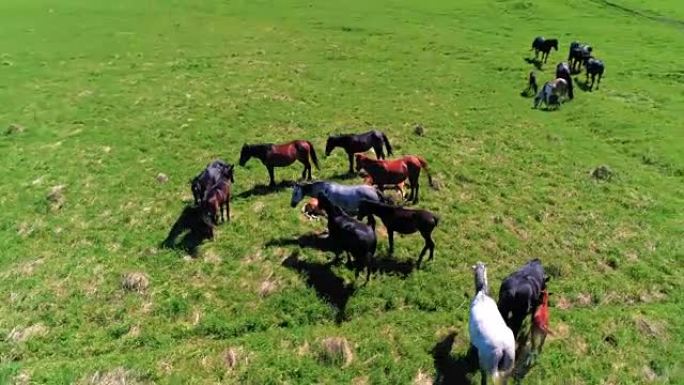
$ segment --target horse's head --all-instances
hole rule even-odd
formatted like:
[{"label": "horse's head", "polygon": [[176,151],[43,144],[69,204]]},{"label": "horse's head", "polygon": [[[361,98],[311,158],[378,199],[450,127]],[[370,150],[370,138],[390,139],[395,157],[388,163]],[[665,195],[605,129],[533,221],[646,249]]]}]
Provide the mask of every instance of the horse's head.
[{"label": "horse's head", "polygon": [[325,155],[326,157],[330,155],[330,154],[336,146],[336,141],[337,137],[331,135],[331,136],[328,137],[326,142]]},{"label": "horse's head", "polygon": [[246,144],[244,144],[241,150],[239,162],[240,167],[244,167],[246,163],[251,157],[252,155],[250,150],[251,150],[250,146]]},{"label": "horse's head", "polygon": [[223,173],[226,178],[232,183],[234,183],[234,165],[230,164],[229,164],[223,169]]},{"label": "horse's head", "polygon": [[299,202],[304,198],[304,187],[301,183],[296,183],[293,187],[293,189],[291,199],[291,207],[296,207]]},{"label": "horse's head", "polygon": [[477,262],[472,268],[473,268],[475,284],[476,293],[483,291],[487,294],[488,290],[487,277],[486,272],[486,268],[485,264],[481,262]]}]

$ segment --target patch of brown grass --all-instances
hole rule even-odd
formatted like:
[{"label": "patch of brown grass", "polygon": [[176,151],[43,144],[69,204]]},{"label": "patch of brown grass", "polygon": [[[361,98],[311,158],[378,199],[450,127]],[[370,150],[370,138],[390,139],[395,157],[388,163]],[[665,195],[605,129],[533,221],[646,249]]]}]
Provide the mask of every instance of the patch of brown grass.
[{"label": "patch of brown grass", "polygon": [[48,332],[48,328],[44,325],[42,323],[38,323],[25,328],[17,327],[13,328],[7,335],[7,340],[12,341],[16,343],[20,342],[24,342],[34,337],[38,337],[46,335]]},{"label": "patch of brown grass", "polygon": [[427,374],[421,370],[419,370],[416,376],[413,381],[413,385],[432,385],[433,383],[432,378]]},{"label": "patch of brown grass", "polygon": [[57,185],[52,187],[46,198],[52,211],[56,211],[62,208],[66,200],[64,193],[66,186],[64,185]]},{"label": "patch of brown grass", "polygon": [[633,317],[636,328],[642,333],[652,338],[663,340],[667,339],[667,329],[664,323],[660,321],[651,320],[641,315],[637,315]]},{"label": "patch of brown grass", "polygon": [[347,339],[343,337],[329,337],[320,341],[320,347],[319,358],[324,362],[336,365],[342,365],[342,367],[346,367],[351,364],[354,358],[351,346]]},{"label": "patch of brown grass", "polygon": [[106,372],[97,372],[90,376],[83,378],[76,383],[79,385],[141,385],[142,383],[132,371],[120,367],[116,368]]},{"label": "patch of brown grass", "polygon": [[146,290],[149,286],[149,279],[145,273],[139,272],[130,272],[123,275],[121,283],[123,289],[129,291],[142,292]]}]

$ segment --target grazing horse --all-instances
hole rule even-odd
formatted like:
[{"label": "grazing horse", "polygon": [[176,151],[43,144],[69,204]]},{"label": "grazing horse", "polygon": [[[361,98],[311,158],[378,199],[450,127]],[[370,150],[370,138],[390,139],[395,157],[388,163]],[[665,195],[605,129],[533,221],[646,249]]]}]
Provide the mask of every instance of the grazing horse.
[{"label": "grazing horse", "polygon": [[582,44],[574,40],[570,45],[568,59],[571,71],[574,73],[578,72],[580,67],[585,60],[591,56],[593,48],[587,44]]},{"label": "grazing horse", "polygon": [[597,75],[598,75],[597,90],[599,89],[600,82],[605,69],[603,61],[590,57],[585,60],[584,64],[586,71],[586,77],[585,84],[588,83],[589,77],[591,75],[591,83],[589,87],[590,92],[593,88],[594,82]]},{"label": "grazing horse", "polygon": [[534,102],[534,108],[538,108],[539,104],[542,102],[545,104],[547,109],[552,105],[558,106],[560,105],[561,97],[566,95],[568,87],[567,82],[563,78],[558,78],[552,81],[549,81],[543,86],[541,91],[536,95]]},{"label": "grazing horse", "polygon": [[343,185],[332,182],[320,181],[311,183],[295,184],[293,188],[291,199],[291,207],[295,207],[305,196],[315,197],[322,193],[336,206],[344,210],[347,214],[354,215],[358,213],[359,206],[362,200],[378,202],[384,202],[385,198],[377,189],[372,186],[366,185]]},{"label": "grazing horse", "polygon": [[475,280],[475,288],[476,294],[471,304],[469,322],[469,331],[471,344],[477,351],[481,375],[481,384],[486,385],[488,376],[492,376],[495,384],[502,379],[505,385],[508,376],[514,367],[515,357],[515,338],[511,330],[506,324],[498,310],[495,302],[488,294],[486,267],[482,262],[478,262],[473,268]]},{"label": "grazing horse", "polygon": [[425,254],[429,249],[429,260],[433,260],[435,244],[431,237],[432,232],[439,222],[439,218],[434,214],[426,210],[409,209],[377,202],[367,201],[363,200],[359,207],[359,217],[369,217],[369,223],[375,224],[374,215],[378,216],[386,227],[389,241],[389,254],[392,255],[394,250],[394,231],[403,234],[411,234],[419,232],[425,240],[425,245],[418,258],[417,265],[419,269]]},{"label": "grazing horse", "polygon": [[244,166],[251,157],[256,157],[266,166],[269,173],[270,180],[269,187],[275,187],[274,167],[285,167],[290,165],[297,160],[304,164],[304,169],[302,173],[302,179],[306,178],[308,172],[308,180],[312,179],[310,157],[317,169],[319,169],[318,161],[314,147],[311,142],[303,140],[297,140],[282,144],[246,144],[242,147],[240,156],[239,165]]},{"label": "grazing horse", "polygon": [[535,314],[536,310],[540,303],[542,291],[546,289],[546,285],[548,278],[545,274],[543,267],[539,259],[533,259],[516,271],[512,273],[503,280],[499,292],[498,308],[506,323],[517,337],[526,316]]},{"label": "grazing horse", "polygon": [[374,160],[362,154],[356,154],[356,170],[359,171],[363,169],[369,174],[370,180],[382,190],[385,185],[399,185],[408,178],[410,185],[410,191],[408,199],[416,203],[419,201],[419,178],[421,169],[425,169],[428,176],[429,182],[432,186],[432,178],[429,171],[427,162],[422,157],[411,155],[406,156],[393,160]]},{"label": "grazing horse", "polygon": [[234,182],[233,177],[233,165],[226,163],[222,160],[218,159],[209,163],[203,171],[191,180],[191,189],[195,203],[195,204],[199,205],[200,201],[204,195],[207,189],[219,182],[221,180],[227,178],[231,178],[231,182]]},{"label": "grazing horse", "polygon": [[[204,222],[209,226],[209,234],[210,238],[213,238],[213,227],[218,224],[219,215],[222,222],[230,221],[230,206],[231,188],[230,179],[228,180],[222,180],[207,190],[201,202],[200,206],[203,217],[212,220]],[[224,215],[224,209],[225,211],[225,218]]]},{"label": "grazing horse", "polygon": [[385,145],[388,155],[392,156],[392,148],[387,137],[383,132],[377,130],[373,130],[368,132],[360,134],[346,134],[334,136],[329,136],[326,143],[325,155],[329,156],[332,151],[337,147],[343,148],[347,153],[349,162],[349,173],[352,174],[354,169],[353,166],[354,154],[368,151],[372,147],[378,159],[384,159],[385,155],[383,151],[383,144]]},{"label": "grazing horse", "polygon": [[574,99],[573,86],[573,82],[570,69],[567,63],[562,62],[557,65],[556,70],[556,78],[560,78],[564,79],[567,83],[568,87],[568,95],[569,99]]},{"label": "grazing horse", "polygon": [[537,60],[539,52],[542,52],[542,62],[546,63],[549,54],[552,48],[558,50],[558,39],[545,39],[539,35],[533,40],[532,45],[532,49],[535,50],[535,58]]},{"label": "grazing horse", "polygon": [[318,199],[319,207],[325,211],[328,218],[328,238],[331,250],[335,253],[335,261],[339,261],[341,253],[347,252],[348,262],[350,254],[355,265],[355,274],[357,278],[361,270],[365,267],[367,272],[366,278],[366,282],[368,282],[372,268],[374,264],[373,260],[377,245],[377,240],[374,228],[359,221],[351,217],[338,207],[331,202],[324,193],[320,193],[316,198]]}]

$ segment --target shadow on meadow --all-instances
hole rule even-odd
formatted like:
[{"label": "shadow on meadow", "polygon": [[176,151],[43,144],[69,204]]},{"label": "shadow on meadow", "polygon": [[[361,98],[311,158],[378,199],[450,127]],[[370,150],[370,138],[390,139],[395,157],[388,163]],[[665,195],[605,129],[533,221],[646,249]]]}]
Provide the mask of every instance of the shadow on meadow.
[{"label": "shadow on meadow", "polygon": [[[161,247],[183,250],[194,257],[197,255],[198,248],[203,241],[210,238],[211,229],[201,218],[200,208],[193,206],[186,206],[181,213],[169,232],[165,240],[161,242]],[[182,235],[180,241],[177,239]]]},{"label": "shadow on meadow", "polygon": [[359,178],[359,174],[358,176],[357,173],[342,172],[331,176],[327,179],[332,180],[338,180],[343,181],[355,179]]},{"label": "shadow on meadow", "polygon": [[295,182],[291,181],[281,181],[273,187],[266,185],[260,184],[254,185],[251,189],[247,190],[235,195],[236,198],[249,198],[255,196],[261,196],[279,192],[285,190],[294,186]]},{"label": "shadow on meadow", "polygon": [[542,65],[543,63],[538,59],[526,57],[525,56],[524,61],[529,64],[533,64],[537,70],[542,70]]},{"label": "shadow on meadow", "polygon": [[436,372],[435,385],[458,384],[471,384],[471,379],[474,373],[478,372],[478,363],[477,355],[474,349],[470,349],[465,353],[455,357],[451,355],[451,350],[457,333],[451,332],[434,346],[431,351]]},{"label": "shadow on meadow", "polygon": [[295,270],[306,279],[306,284],[315,290],[318,297],[331,305],[335,311],[335,322],[339,324],[347,319],[345,314],[347,303],[355,291],[354,283],[345,283],[344,279],[336,275],[332,270],[333,262],[322,263],[318,262],[311,262],[300,259],[298,251],[295,251],[291,256],[285,259],[282,263],[284,267]]}]

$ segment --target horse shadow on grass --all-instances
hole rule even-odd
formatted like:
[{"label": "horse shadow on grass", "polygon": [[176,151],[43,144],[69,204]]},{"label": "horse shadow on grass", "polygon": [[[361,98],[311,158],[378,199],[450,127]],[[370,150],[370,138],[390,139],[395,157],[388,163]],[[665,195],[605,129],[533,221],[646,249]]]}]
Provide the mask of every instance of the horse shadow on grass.
[{"label": "horse shadow on grass", "polygon": [[[194,257],[197,255],[198,248],[203,241],[210,238],[211,230],[210,226],[203,221],[200,209],[195,206],[186,206],[181,213],[170,230],[165,240],[161,241],[161,247],[182,250]],[[177,239],[182,236],[180,240]]]},{"label": "horse shadow on grass", "polygon": [[541,71],[543,63],[542,64],[541,60],[534,58],[525,57],[524,59],[528,64],[532,64],[534,65],[536,69]]},{"label": "horse shadow on grass", "polygon": [[387,275],[393,275],[403,279],[407,278],[418,267],[411,261],[400,261],[395,258],[388,255],[385,255],[380,257],[376,256],[374,270],[375,273]]},{"label": "horse shadow on grass", "polygon": [[585,92],[592,92],[591,88],[590,87],[590,80],[580,80],[577,76],[574,80],[574,81],[578,88]]},{"label": "horse shadow on grass", "polygon": [[435,385],[460,384],[471,384],[472,375],[477,372],[479,368],[477,355],[475,349],[471,347],[467,352],[455,357],[451,353],[456,334],[455,332],[451,332],[436,344],[431,351],[436,372],[436,376],[434,382]]}]

